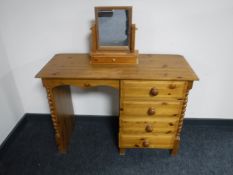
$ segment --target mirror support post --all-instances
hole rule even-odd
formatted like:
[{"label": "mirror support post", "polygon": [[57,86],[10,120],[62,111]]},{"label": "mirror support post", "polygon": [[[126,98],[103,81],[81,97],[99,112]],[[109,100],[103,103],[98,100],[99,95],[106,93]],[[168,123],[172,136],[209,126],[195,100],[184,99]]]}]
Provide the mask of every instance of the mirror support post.
[{"label": "mirror support post", "polygon": [[131,34],[130,41],[131,39],[130,46],[130,51],[131,53],[135,51],[135,33],[137,29],[135,24],[132,24],[131,27]]},{"label": "mirror support post", "polygon": [[92,45],[91,43],[92,52],[96,52],[97,48],[97,37],[96,32],[97,34],[96,29],[96,24],[94,23],[91,28],[91,37]]}]

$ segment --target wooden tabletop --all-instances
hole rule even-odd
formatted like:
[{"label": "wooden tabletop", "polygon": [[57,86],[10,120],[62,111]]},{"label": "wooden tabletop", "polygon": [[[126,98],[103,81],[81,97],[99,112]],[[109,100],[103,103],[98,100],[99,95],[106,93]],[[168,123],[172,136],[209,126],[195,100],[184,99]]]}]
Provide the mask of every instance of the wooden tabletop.
[{"label": "wooden tabletop", "polygon": [[90,59],[88,54],[57,54],[48,62],[36,76],[36,78],[59,78],[86,79],[107,79],[142,80],[188,80],[192,81],[194,80],[198,80],[198,77],[184,58],[183,56],[179,55],[170,55],[148,54],[139,54],[139,63],[134,65],[127,64],[121,65],[93,65],[89,63]]}]

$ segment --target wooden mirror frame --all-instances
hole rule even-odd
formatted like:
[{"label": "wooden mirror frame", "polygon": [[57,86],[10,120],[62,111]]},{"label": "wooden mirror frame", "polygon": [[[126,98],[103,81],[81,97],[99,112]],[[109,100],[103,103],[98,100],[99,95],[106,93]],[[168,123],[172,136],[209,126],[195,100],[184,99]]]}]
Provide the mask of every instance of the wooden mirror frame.
[{"label": "wooden mirror frame", "polygon": [[[130,6],[114,6],[108,7],[104,6],[106,7],[95,7],[95,22],[92,26],[91,29],[92,33],[92,43],[90,57],[91,58],[90,63],[93,64],[137,64],[138,62],[138,52],[135,48],[135,34],[136,28],[135,24],[132,24],[132,7]],[[128,10],[129,28],[128,42],[128,46],[99,46],[98,25],[98,11],[103,10],[113,10],[115,9]]]},{"label": "wooden mirror frame", "polygon": [[[115,6],[113,7],[95,7],[95,14],[96,30],[96,34],[97,50],[102,51],[128,51],[130,50],[131,40],[130,41],[131,35],[130,37],[131,32],[130,27],[131,29],[132,21],[132,7],[130,6]],[[126,46],[110,46],[112,45],[106,46],[101,46],[100,43],[100,39],[99,41],[100,36],[99,27],[99,17],[98,13],[101,11],[112,11],[115,10],[123,10],[128,11],[128,27],[127,25],[128,31],[127,36],[128,41],[128,45]]]}]

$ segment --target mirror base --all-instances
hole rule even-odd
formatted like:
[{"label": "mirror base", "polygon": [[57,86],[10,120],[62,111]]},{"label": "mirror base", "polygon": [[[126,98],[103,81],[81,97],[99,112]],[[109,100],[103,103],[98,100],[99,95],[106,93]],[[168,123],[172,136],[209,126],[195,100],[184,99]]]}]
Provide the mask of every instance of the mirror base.
[{"label": "mirror base", "polygon": [[138,50],[135,50],[135,51],[131,53],[132,52],[127,53],[119,52],[91,52],[90,55],[90,63],[93,64],[138,64]]}]

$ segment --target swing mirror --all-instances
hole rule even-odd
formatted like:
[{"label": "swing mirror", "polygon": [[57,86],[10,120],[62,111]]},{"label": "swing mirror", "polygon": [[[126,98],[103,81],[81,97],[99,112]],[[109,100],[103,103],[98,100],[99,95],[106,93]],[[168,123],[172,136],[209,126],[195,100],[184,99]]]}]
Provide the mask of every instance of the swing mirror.
[{"label": "swing mirror", "polygon": [[95,10],[96,25],[97,43],[97,50],[130,50],[130,42],[131,30],[130,30],[132,19],[132,8],[130,7],[96,7]]}]

